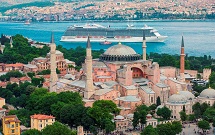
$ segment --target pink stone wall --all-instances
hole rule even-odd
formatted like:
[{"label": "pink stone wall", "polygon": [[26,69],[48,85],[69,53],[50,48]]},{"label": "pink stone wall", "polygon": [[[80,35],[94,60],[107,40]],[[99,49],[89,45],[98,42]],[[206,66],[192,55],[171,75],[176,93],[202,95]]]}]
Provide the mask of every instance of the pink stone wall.
[{"label": "pink stone wall", "polygon": [[185,73],[187,73],[191,75],[191,76],[196,78],[198,73],[198,71],[196,70],[185,70]]},{"label": "pink stone wall", "polygon": [[170,77],[175,78],[176,76],[176,68],[174,67],[169,67],[171,66],[167,67],[160,67],[160,71],[161,73],[162,74],[167,77]]}]

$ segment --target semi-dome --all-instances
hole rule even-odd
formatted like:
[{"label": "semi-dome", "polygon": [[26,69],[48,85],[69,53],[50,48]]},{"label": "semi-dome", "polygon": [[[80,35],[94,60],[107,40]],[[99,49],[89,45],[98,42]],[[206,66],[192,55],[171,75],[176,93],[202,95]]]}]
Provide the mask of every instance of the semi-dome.
[{"label": "semi-dome", "polygon": [[179,91],[180,96],[181,95],[184,95],[187,99],[188,100],[193,100],[195,97],[191,92],[187,91]]},{"label": "semi-dome", "polygon": [[209,88],[204,90],[200,93],[200,97],[211,98],[215,98],[215,90],[211,88]]},{"label": "semi-dome", "polygon": [[183,96],[185,95],[178,94],[174,94],[170,96],[167,102],[177,104],[181,104],[182,102],[182,104],[187,102],[187,97]]},{"label": "semi-dome", "polygon": [[123,120],[125,118],[123,116],[119,115],[118,114],[115,118],[115,120]]},{"label": "semi-dome", "polygon": [[101,55],[100,60],[109,61],[131,61],[138,60],[140,59],[140,55],[135,52],[134,49],[131,48],[131,47],[124,45],[120,44],[122,43],[117,43],[119,44],[113,46],[109,48]]}]

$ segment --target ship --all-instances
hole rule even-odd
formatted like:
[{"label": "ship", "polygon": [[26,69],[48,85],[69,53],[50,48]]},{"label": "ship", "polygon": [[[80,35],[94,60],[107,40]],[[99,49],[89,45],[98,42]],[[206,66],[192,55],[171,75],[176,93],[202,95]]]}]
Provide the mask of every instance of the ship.
[{"label": "ship", "polygon": [[30,25],[30,21],[28,20],[26,20],[25,23],[25,25]]},{"label": "ship", "polygon": [[104,41],[113,42],[142,42],[143,40],[143,32],[145,33],[146,41],[147,42],[164,42],[167,37],[168,36],[163,36],[159,34],[157,30],[152,27],[145,25],[141,28],[137,28],[133,26],[129,25],[125,28],[112,28],[110,25],[106,27],[98,24],[86,24],[84,25],[73,25],[67,28],[60,40],[62,42],[86,42],[87,38],[87,36],[90,36],[91,40],[91,42],[106,42]]}]

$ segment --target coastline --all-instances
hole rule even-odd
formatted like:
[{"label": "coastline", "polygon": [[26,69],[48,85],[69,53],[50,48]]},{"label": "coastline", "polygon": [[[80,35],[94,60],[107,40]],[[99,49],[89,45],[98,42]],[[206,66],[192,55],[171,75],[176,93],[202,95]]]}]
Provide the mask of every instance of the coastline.
[{"label": "coastline", "polygon": [[[118,23],[123,22],[215,22],[215,19],[149,19],[145,20],[82,20],[66,21],[33,21],[30,23],[67,23],[82,22],[82,23],[84,22],[88,23],[87,22],[93,23],[91,22],[116,22],[116,23],[120,22]],[[4,22],[11,23],[25,23],[25,21],[0,21],[0,23]]]}]

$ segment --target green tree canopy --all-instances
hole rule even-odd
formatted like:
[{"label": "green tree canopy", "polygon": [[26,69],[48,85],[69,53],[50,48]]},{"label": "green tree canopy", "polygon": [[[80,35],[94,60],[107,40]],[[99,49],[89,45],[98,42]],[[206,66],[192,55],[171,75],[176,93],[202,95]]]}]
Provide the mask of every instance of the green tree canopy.
[{"label": "green tree canopy", "polygon": [[156,102],[157,107],[158,106],[161,105],[161,101],[159,96],[158,95]]},{"label": "green tree canopy", "polygon": [[160,116],[166,120],[170,119],[171,115],[171,110],[165,106],[162,108],[158,108],[157,113],[158,116]]},{"label": "green tree canopy", "polygon": [[180,134],[178,133],[182,132],[182,125],[180,121],[174,121],[170,124],[172,124],[171,128],[174,132],[175,131],[176,134]]},{"label": "green tree canopy", "polygon": [[42,135],[74,135],[70,129],[66,126],[61,123],[57,122],[55,122],[55,123],[51,125],[47,125],[42,131]]},{"label": "green tree canopy", "polygon": [[204,120],[198,122],[198,127],[204,131],[210,129],[210,125],[208,121]]},{"label": "green tree canopy", "polygon": [[199,102],[195,103],[192,107],[192,109],[196,118],[199,118],[201,115],[201,106]]},{"label": "green tree canopy", "polygon": [[142,135],[159,135],[156,129],[157,128],[154,128],[150,125],[148,125],[143,131],[141,134]]},{"label": "green tree canopy", "polygon": [[35,129],[30,129],[28,130],[23,132],[21,135],[40,135],[43,134],[39,131]]},{"label": "green tree canopy", "polygon": [[[88,109],[87,114],[94,120],[96,125],[99,125],[96,127],[99,127],[101,129],[105,129],[106,133],[108,133],[114,130],[115,128],[115,123],[112,121],[114,113],[115,115],[119,113],[119,110],[116,105],[113,101],[105,100],[98,100],[93,103],[93,107]],[[96,128],[92,127],[90,128],[93,130]]]},{"label": "green tree canopy", "polygon": [[133,123],[132,122],[134,129],[139,123],[139,121],[141,125],[145,124],[146,122],[146,116],[150,109],[145,105],[141,105],[137,107],[134,113],[134,117],[132,121]]},{"label": "green tree canopy", "polygon": [[184,121],[186,121],[187,117],[186,113],[184,111],[180,111],[182,112],[179,112],[181,120]]}]

